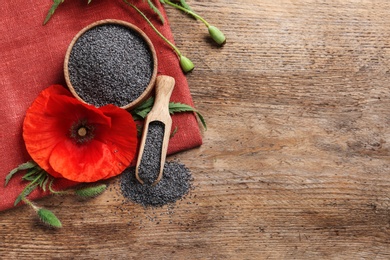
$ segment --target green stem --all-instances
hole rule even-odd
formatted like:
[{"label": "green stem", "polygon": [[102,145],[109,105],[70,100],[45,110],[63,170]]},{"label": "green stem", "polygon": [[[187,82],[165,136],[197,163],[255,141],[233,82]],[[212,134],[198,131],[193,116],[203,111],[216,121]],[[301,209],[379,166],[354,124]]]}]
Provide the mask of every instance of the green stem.
[{"label": "green stem", "polygon": [[178,9],[190,15],[191,15],[196,18],[203,22],[206,25],[207,29],[210,25],[204,18],[194,12],[183,7],[177,4],[173,3],[168,0],[164,0],[165,3],[172,6],[173,7]]},{"label": "green stem", "polygon": [[161,34],[158,30],[152,23],[145,15],[145,14],[134,5],[130,3],[126,0],[123,0],[124,2],[138,12],[146,21],[151,27],[159,36],[160,37],[174,50],[179,57],[183,56],[181,54],[181,53],[177,47],[168,40],[165,36]]},{"label": "green stem", "polygon": [[38,209],[40,208],[35,205],[29,200],[25,197],[23,197],[22,200],[26,204],[30,206],[36,211],[40,210]]},{"label": "green stem", "polygon": [[50,180],[48,188],[49,188],[50,193],[56,193],[56,191],[52,189],[52,185],[54,181],[54,178]]},{"label": "green stem", "polygon": [[71,192],[67,191],[60,191],[54,190],[52,186],[55,179],[56,178],[52,178],[49,183],[48,188],[49,188],[49,192],[55,195],[65,195],[72,194]]}]

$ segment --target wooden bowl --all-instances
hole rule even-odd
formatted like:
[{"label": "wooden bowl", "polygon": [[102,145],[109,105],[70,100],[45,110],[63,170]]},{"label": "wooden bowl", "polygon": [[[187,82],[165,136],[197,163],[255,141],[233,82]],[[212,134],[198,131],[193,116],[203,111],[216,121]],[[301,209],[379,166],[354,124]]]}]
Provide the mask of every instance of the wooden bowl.
[{"label": "wooden bowl", "polygon": [[69,68],[69,61],[71,52],[77,40],[86,32],[94,27],[109,24],[114,24],[123,26],[137,33],[145,42],[150,51],[152,57],[153,63],[153,69],[149,84],[147,86],[140,96],[134,100],[130,103],[120,107],[122,108],[130,110],[136,107],[146,100],[150,95],[153,89],[156,80],[157,72],[157,58],[155,50],[153,45],[151,41],[143,31],[134,25],[130,23],[124,21],[111,19],[105,19],[93,23],[87,26],[77,33],[71,42],[68,48],[65,56],[64,65],[64,74],[66,83],[69,89],[76,99],[80,100],[81,102],[88,103],[81,98],[73,86],[70,79]]}]

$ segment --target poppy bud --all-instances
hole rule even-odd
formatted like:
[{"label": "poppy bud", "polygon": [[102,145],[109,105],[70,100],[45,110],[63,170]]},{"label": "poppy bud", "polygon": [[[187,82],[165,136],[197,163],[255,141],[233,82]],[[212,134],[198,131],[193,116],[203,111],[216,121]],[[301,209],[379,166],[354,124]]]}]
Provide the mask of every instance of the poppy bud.
[{"label": "poppy bud", "polygon": [[98,196],[99,195],[105,191],[107,187],[107,185],[103,184],[101,185],[89,187],[85,187],[80,189],[75,190],[75,194],[81,197],[87,198],[92,197]]},{"label": "poppy bud", "polygon": [[52,212],[48,210],[43,208],[39,208],[37,211],[37,213],[41,221],[48,225],[53,227],[60,228],[62,227],[62,223],[60,221]]},{"label": "poppy bud", "polygon": [[226,38],[225,36],[217,27],[213,26],[209,26],[208,29],[210,35],[215,42],[220,45],[224,45],[226,42]]},{"label": "poppy bud", "polygon": [[180,65],[184,73],[186,73],[190,72],[194,69],[194,65],[192,61],[186,57],[184,56],[180,56]]}]

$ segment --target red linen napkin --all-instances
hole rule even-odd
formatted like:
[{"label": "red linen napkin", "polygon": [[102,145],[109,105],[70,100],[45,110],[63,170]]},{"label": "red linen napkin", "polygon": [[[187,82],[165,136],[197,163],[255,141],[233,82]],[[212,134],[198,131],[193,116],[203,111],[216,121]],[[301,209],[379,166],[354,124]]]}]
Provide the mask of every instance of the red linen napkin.
[{"label": "red linen napkin", "polygon": [[[1,89],[0,104],[0,128],[0,211],[12,207],[16,198],[26,184],[20,180],[21,175],[15,175],[8,185],[4,188],[5,176],[16,166],[31,159],[25,149],[22,134],[22,124],[26,110],[41,91],[54,83],[66,86],[63,74],[63,63],[66,50],[76,33],[89,24],[102,19],[119,19],[135,24],[149,36],[156,49],[158,61],[158,74],[173,76],[177,82],[170,101],[184,103],[193,106],[192,100],[186,79],[181,70],[176,56],[172,50],[161,40],[140,15],[120,0],[94,0],[87,6],[87,0],[83,1],[67,0],[61,4],[47,25],[41,25],[47,13],[52,4],[52,0],[38,0],[32,1],[15,0],[3,2],[0,6],[0,85]],[[171,154],[201,145],[202,141],[197,121],[193,113],[182,113],[173,115],[173,128],[177,127],[178,131],[170,141],[168,151]],[[162,34],[173,42],[173,37],[163,8],[158,1],[154,1],[165,18],[165,25],[161,24],[156,15],[150,9],[145,1],[139,0],[132,1],[151,19]],[[61,179],[56,186],[58,190],[75,184]],[[44,196],[42,192],[36,191],[30,195],[31,200]]]}]

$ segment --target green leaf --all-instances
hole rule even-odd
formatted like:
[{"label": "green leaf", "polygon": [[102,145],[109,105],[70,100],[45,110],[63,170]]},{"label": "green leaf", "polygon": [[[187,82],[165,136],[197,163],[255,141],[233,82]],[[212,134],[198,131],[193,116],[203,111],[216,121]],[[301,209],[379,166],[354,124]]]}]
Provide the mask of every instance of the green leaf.
[{"label": "green leaf", "polygon": [[180,4],[186,9],[190,11],[192,11],[191,7],[187,4],[185,0],[180,0]]},{"label": "green leaf", "polygon": [[[188,105],[180,103],[170,102],[169,105],[169,110],[170,114],[172,114],[180,112],[195,112],[202,124],[205,129],[207,129],[207,126],[204,118],[201,113],[192,107]],[[153,106],[154,102],[154,99],[155,98],[151,97],[148,99],[138,107],[131,111],[131,113],[134,118],[134,120],[137,120],[144,119],[151,110]]]},{"label": "green leaf", "polygon": [[62,223],[60,221],[55,215],[54,213],[49,210],[42,208],[40,208],[37,212],[38,215],[41,221],[44,222],[44,223],[56,228],[60,228],[62,227]]},{"label": "green leaf", "polygon": [[43,171],[42,171],[41,175],[38,178],[37,182],[40,188],[44,191],[46,191],[47,183],[50,178],[50,176],[47,172]]},{"label": "green leaf", "polygon": [[53,4],[49,10],[45,19],[43,23],[45,25],[50,19],[60,4],[64,2],[64,0],[53,0],[54,3]]},{"label": "green leaf", "polygon": [[33,176],[35,177],[24,189],[19,195],[15,201],[14,203],[15,207],[19,202],[25,198],[38,186],[40,186],[43,181],[43,178],[47,176],[47,174],[46,172],[42,170],[43,171],[39,171],[37,175]]},{"label": "green leaf", "polygon": [[28,161],[28,162],[21,164],[17,167],[9,172],[5,179],[5,187],[16,172],[23,170],[31,169],[37,166],[37,164],[33,161]]},{"label": "green leaf", "polygon": [[43,171],[40,167],[37,167],[33,168],[29,170],[28,171],[22,178],[24,180],[29,181],[33,181],[36,177],[37,174],[41,173],[41,171]]},{"label": "green leaf", "polygon": [[149,6],[152,10],[154,12],[157,14],[162,24],[166,23],[165,22],[164,18],[160,11],[158,9],[153,3],[151,0],[149,0],[147,1]]},{"label": "green leaf", "polygon": [[153,106],[154,102],[154,98],[152,97],[150,97],[143,103],[139,106],[133,110],[131,111],[132,117],[133,115],[134,120],[140,120],[145,118],[146,116],[151,110]]},{"label": "green leaf", "polygon": [[207,127],[206,122],[204,118],[200,112],[196,111],[195,112],[197,115],[203,126],[206,131],[207,129]]},{"label": "green leaf", "polygon": [[207,126],[204,118],[201,113],[192,107],[188,105],[180,103],[170,102],[169,105],[169,110],[171,114],[179,112],[195,112],[199,118],[204,128],[207,129]]},{"label": "green leaf", "polygon": [[195,110],[194,108],[188,105],[180,103],[171,102],[170,104],[169,102],[169,111],[171,114],[179,112],[194,112]]},{"label": "green leaf", "polygon": [[48,185],[48,181],[52,179],[49,175],[46,175],[44,180],[40,185],[40,186],[44,192],[46,192]]},{"label": "green leaf", "polygon": [[48,188],[51,193],[56,194],[57,192],[52,188],[55,178],[49,178],[51,179],[49,183]]},{"label": "green leaf", "polygon": [[154,97],[151,97],[149,98],[139,106],[135,109],[135,111],[139,109],[140,110],[146,109],[147,108],[151,108],[153,106],[154,102]]},{"label": "green leaf", "polygon": [[[178,0],[180,1],[175,1],[176,3],[180,2],[180,5],[184,8],[190,11],[192,11],[191,7],[187,4],[185,0]],[[159,1],[163,4],[166,4],[166,1],[165,0],[161,0]]]},{"label": "green leaf", "polygon": [[95,197],[99,195],[105,191],[107,187],[106,183],[101,185],[95,186],[83,188],[75,190],[75,194],[81,197],[87,198],[90,197]]},{"label": "green leaf", "polygon": [[19,194],[14,203],[14,207],[15,206],[22,200],[26,197],[33,191],[37,188],[38,184],[36,183],[31,183],[25,187],[23,191]]}]

